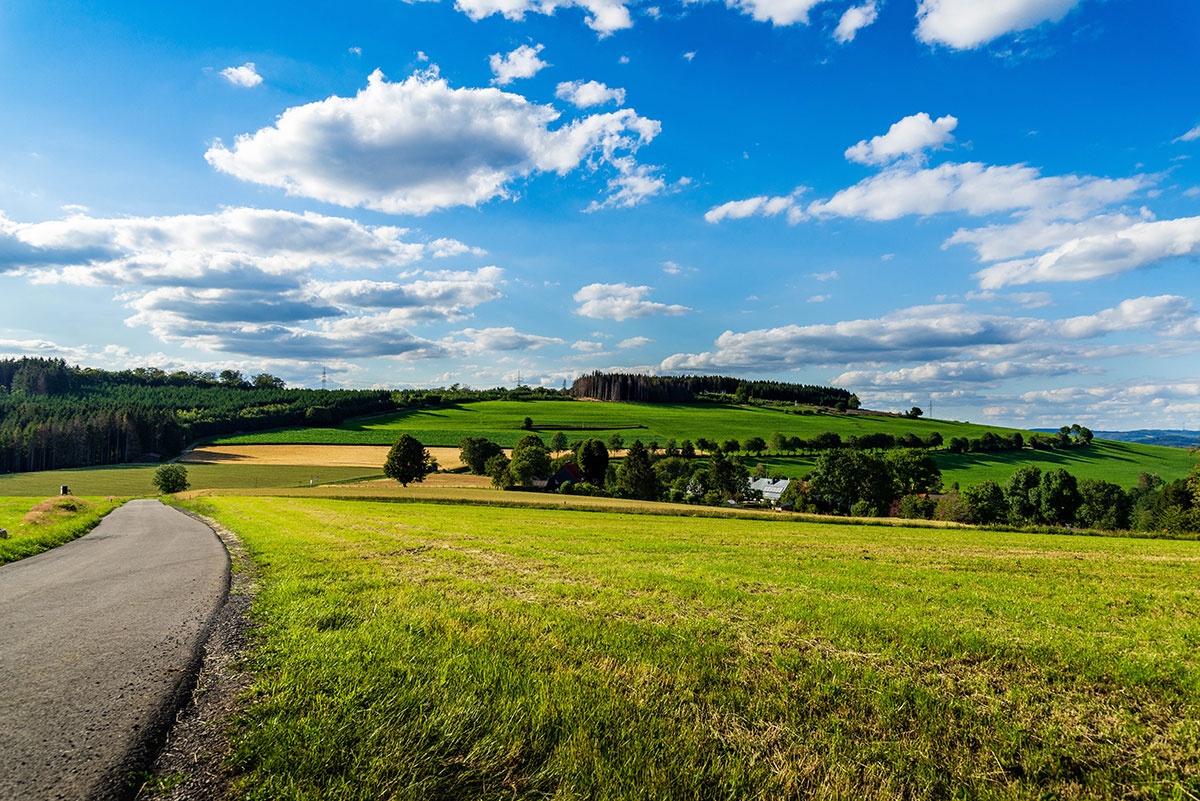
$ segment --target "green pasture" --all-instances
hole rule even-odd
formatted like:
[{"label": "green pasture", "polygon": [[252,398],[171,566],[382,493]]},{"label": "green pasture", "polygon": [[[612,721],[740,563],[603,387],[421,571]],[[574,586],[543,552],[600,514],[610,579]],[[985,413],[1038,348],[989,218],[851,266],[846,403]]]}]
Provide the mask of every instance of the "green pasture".
[{"label": "green pasture", "polygon": [[[1078,479],[1089,478],[1106,480],[1128,489],[1136,484],[1141,472],[1157,474],[1167,481],[1185,477],[1197,461],[1197,457],[1184,449],[1100,440],[1093,440],[1090,446],[1076,449],[1047,451],[1029,449],[983,453],[954,454],[941,451],[933,454],[947,489],[957,482],[962,488],[991,479],[1002,486],[1019,466],[1034,465],[1044,471],[1063,468]],[[789,477],[801,477],[811,471],[816,462],[816,457],[796,457],[767,455],[761,458],[750,455],[745,457],[745,463],[751,468],[760,463]]]},{"label": "green pasture", "polygon": [[0,538],[0,565],[30,556],[63,544],[85,534],[97,525],[102,517],[122,503],[118,500],[95,497],[79,499],[51,499],[82,507],[75,510],[65,510],[60,514],[48,516],[43,520],[35,522],[26,522],[22,519],[39,503],[46,499],[26,497],[0,497],[0,527],[6,530],[7,538]]},{"label": "green pasture", "polygon": [[[75,495],[136,497],[157,495],[152,479],[158,465],[136,465],[132,466],[114,466],[0,475],[0,496],[46,497],[59,494],[60,487],[66,484]],[[312,484],[336,483],[382,477],[382,470],[351,467],[278,466],[246,464],[186,464],[191,489],[263,488],[306,487]]]},{"label": "green pasture", "polygon": [[417,437],[425,446],[457,446],[465,436],[484,436],[505,447],[512,447],[527,432],[522,429],[524,418],[530,417],[537,433],[545,439],[561,429],[571,442],[594,437],[605,439],[618,432],[627,443],[639,438],[644,442],[706,438],[719,442],[733,437],[741,441],[754,435],[767,439],[775,432],[808,438],[833,430],[843,437],[883,432],[899,435],[911,432],[923,438],[937,430],[947,442],[952,436],[977,437],[986,431],[1007,432],[1012,430],[957,422],[824,412],[801,414],[802,409],[711,404],[656,404],[545,400],[541,401],[489,401],[411,410],[390,415],[349,422],[337,428],[287,430],[216,438],[218,444],[391,444],[404,432]]},{"label": "green pasture", "polygon": [[213,496],[189,503],[240,534],[261,570],[252,689],[235,734],[234,766],[243,774],[238,797],[307,799],[1188,798],[1200,797],[1200,543],[783,522],[631,516],[611,513],[356,502],[306,498]]}]

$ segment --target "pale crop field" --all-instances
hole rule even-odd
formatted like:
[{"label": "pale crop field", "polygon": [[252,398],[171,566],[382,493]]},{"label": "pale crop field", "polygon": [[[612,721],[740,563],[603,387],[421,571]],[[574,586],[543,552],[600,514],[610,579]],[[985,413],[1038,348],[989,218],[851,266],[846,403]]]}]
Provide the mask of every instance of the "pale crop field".
[{"label": "pale crop field", "polygon": [[[324,467],[356,467],[377,469],[381,472],[391,446],[355,445],[213,445],[195,448],[182,456],[179,461],[184,464],[233,464]],[[465,467],[460,458],[460,449],[448,447],[426,448],[437,461],[440,469],[453,470]]]},{"label": "pale crop field", "polygon": [[802,522],[653,516],[596,511],[218,495],[188,502],[240,534],[261,568],[253,684],[234,745],[243,798],[329,799],[1195,798],[1200,795],[1200,543]]}]

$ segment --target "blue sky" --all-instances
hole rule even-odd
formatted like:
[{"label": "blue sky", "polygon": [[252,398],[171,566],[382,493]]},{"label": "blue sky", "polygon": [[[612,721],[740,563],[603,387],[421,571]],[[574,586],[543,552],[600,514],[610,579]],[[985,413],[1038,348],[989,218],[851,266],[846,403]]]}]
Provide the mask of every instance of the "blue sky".
[{"label": "blue sky", "polygon": [[412,2],[152,4],[9,0],[0,12],[0,353],[52,356],[95,367],[270,371],[294,385],[364,387],[539,384],[556,387],[591,369],[716,373],[847,387],[872,408],[903,411],[916,404],[940,417],[1025,426],[1079,423],[1095,428],[1200,427],[1200,170],[1200,5],[1184,0],[742,0],[672,3],[475,0]]}]

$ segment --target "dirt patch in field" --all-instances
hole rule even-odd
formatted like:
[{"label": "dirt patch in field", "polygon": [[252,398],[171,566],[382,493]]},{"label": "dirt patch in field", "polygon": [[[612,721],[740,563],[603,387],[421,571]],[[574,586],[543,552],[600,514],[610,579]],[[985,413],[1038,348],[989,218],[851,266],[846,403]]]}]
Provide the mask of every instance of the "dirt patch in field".
[{"label": "dirt patch in field", "polygon": [[74,496],[60,496],[37,503],[23,518],[23,522],[36,524],[55,521],[94,508],[95,504],[82,498]]},{"label": "dirt patch in field", "polygon": [[[249,464],[283,466],[341,467],[358,467],[382,469],[390,447],[365,445],[223,445],[198,448],[184,455],[178,461],[190,464]],[[457,469],[463,466],[458,448],[446,447],[427,448],[442,469]]]}]

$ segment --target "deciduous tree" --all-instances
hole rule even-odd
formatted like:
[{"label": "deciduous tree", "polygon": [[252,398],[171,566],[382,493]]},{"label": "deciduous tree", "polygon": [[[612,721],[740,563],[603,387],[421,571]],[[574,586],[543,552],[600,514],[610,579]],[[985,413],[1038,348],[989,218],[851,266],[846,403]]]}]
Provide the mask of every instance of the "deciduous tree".
[{"label": "deciduous tree", "polygon": [[408,434],[402,434],[390,450],[384,465],[384,474],[388,477],[396,480],[406,487],[408,483],[421,482],[426,475],[437,470],[437,462],[417,439]]}]

